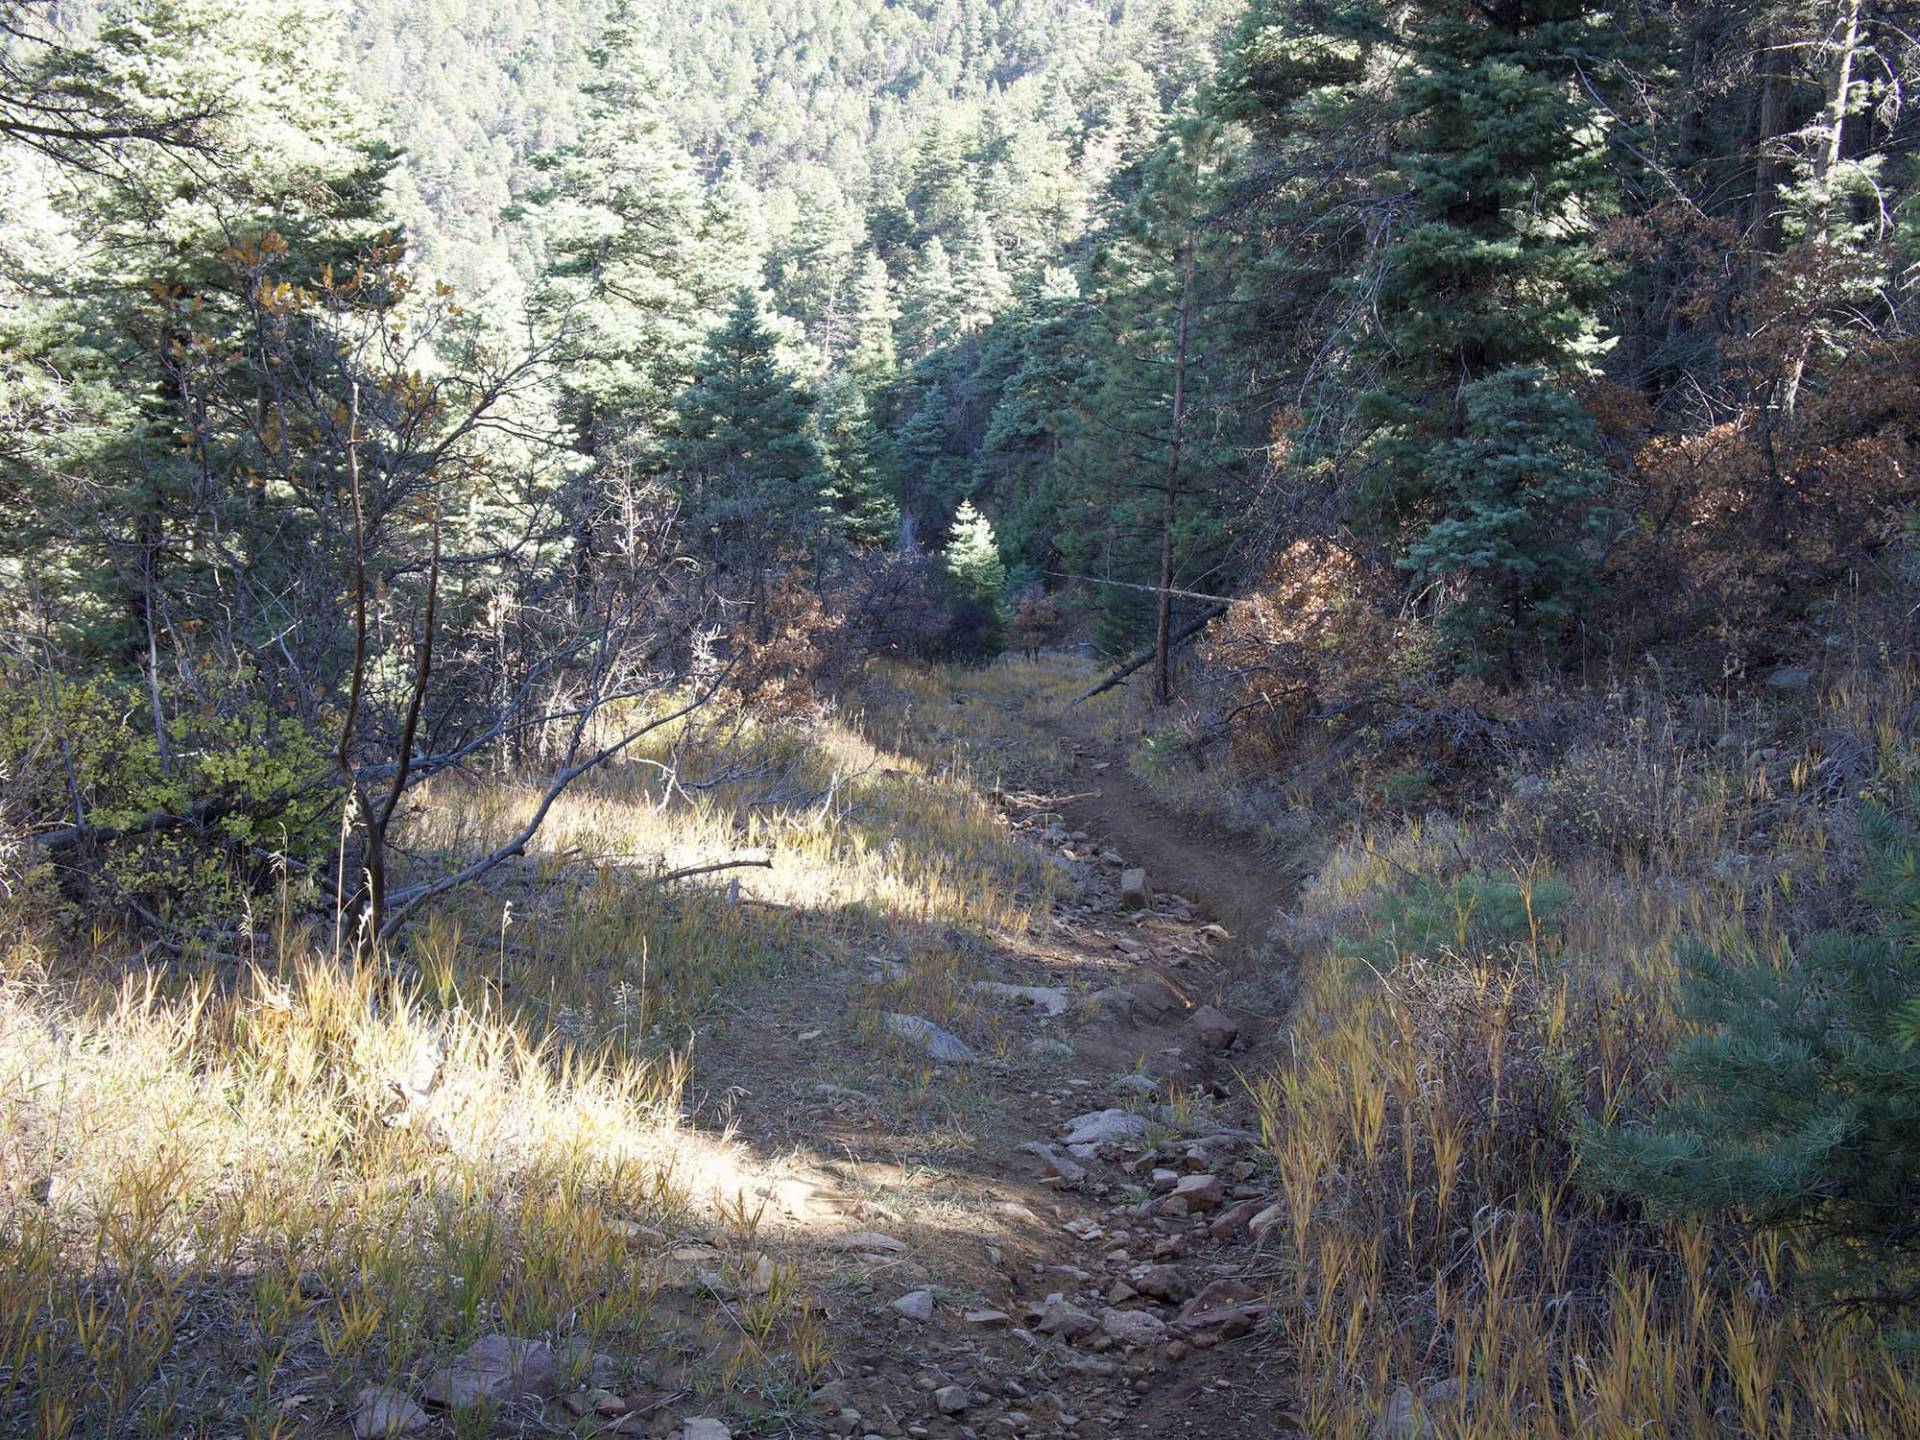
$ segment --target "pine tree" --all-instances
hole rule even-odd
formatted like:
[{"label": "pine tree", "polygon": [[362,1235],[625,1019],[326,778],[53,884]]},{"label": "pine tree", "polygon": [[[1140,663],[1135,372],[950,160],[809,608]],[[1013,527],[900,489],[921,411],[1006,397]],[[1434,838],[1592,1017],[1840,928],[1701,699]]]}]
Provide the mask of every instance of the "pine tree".
[{"label": "pine tree", "polygon": [[968,225],[952,265],[953,292],[951,318],[953,330],[961,336],[984,328],[1012,305],[1013,288],[1000,267],[998,248],[986,216],[976,212]]},{"label": "pine tree", "polygon": [[859,342],[860,300],[856,287],[866,235],[864,223],[830,172],[821,169],[805,177],[796,187],[794,199],[798,211],[793,228],[775,259],[776,280],[775,293],[780,309],[800,321],[821,353],[838,358]]},{"label": "pine tree", "polygon": [[669,451],[672,468],[677,473],[696,547],[723,568],[759,573],[782,543],[806,543],[819,537],[825,518],[825,476],[810,417],[812,401],[783,367],[758,294],[743,287],[723,322],[711,332],[698,365],[699,377],[677,400],[677,428]]},{"label": "pine tree", "polygon": [[948,572],[964,592],[976,600],[997,606],[1004,603],[1007,572],[991,523],[969,500],[963,500],[954,516],[948,542],[943,551],[943,559]]},{"label": "pine tree", "polygon": [[886,491],[879,452],[884,442],[873,422],[866,391],[857,375],[843,371],[831,375],[821,384],[815,416],[823,473],[823,491],[844,537],[856,546],[878,546],[891,542],[899,530],[899,508]]},{"label": "pine tree", "polygon": [[847,359],[848,368],[867,388],[879,387],[892,382],[897,366],[894,333],[897,310],[891,297],[891,283],[885,264],[876,254],[868,253],[861,263],[854,284],[852,343]]},{"label": "pine tree", "polygon": [[1583,1166],[1594,1183],[1639,1197],[1659,1214],[1742,1218],[1797,1238],[1815,1285],[1832,1298],[1910,1315],[1920,1302],[1920,1233],[1913,1224],[1915,1195],[1920,1193],[1920,867],[1920,836],[1911,823],[1916,794],[1907,794],[1901,814],[1879,804],[1864,805],[1860,819],[1868,850],[1860,894],[1877,919],[1873,927],[1817,934],[1789,956],[1730,956],[1696,941],[1680,950],[1685,1018],[1695,1029],[1671,1051],[1667,1068],[1668,1098],[1649,1122],[1608,1129],[1589,1118],[1582,1127]]},{"label": "pine tree", "polygon": [[959,292],[946,246],[937,235],[920,246],[902,298],[901,309],[902,352],[911,360],[920,360],[946,345],[958,332]]},{"label": "pine tree", "polygon": [[953,518],[949,539],[942,553],[944,567],[960,596],[949,624],[948,649],[959,658],[982,659],[999,652],[1004,642],[1007,569],[988,518],[968,500],[962,501]]},{"label": "pine tree", "polygon": [[[1521,0],[1483,8],[1440,0],[1324,6],[1262,0],[1241,28],[1230,78],[1230,112],[1258,126],[1299,183],[1270,190],[1283,198],[1266,222],[1297,242],[1274,246],[1278,258],[1262,286],[1277,334],[1296,324],[1324,330],[1331,310],[1340,339],[1327,347],[1295,462],[1302,468],[1358,462],[1353,516],[1425,575],[1450,574],[1464,598],[1450,623],[1472,665],[1476,636],[1512,666],[1519,636],[1550,642],[1591,580],[1605,536],[1588,524],[1601,473],[1590,463],[1566,464],[1581,425],[1561,384],[1602,355],[1598,307],[1608,275],[1594,233],[1609,207],[1602,113],[1592,94],[1622,28],[1613,11],[1591,0]],[[1391,200],[1398,210],[1392,227],[1369,228],[1370,205]],[[1469,435],[1470,413],[1485,423],[1496,410],[1507,418]],[[1545,428],[1536,438],[1520,434],[1529,419]]]},{"label": "pine tree", "polygon": [[1399,169],[1415,198],[1415,214],[1383,254],[1377,307],[1384,323],[1374,350],[1387,359],[1386,380],[1360,402],[1362,421],[1378,425],[1379,503],[1389,516],[1419,509],[1436,488],[1429,479],[1431,446],[1456,431],[1462,388],[1511,366],[1576,369],[1598,352],[1596,308],[1605,274],[1591,236],[1604,193],[1600,119],[1577,83],[1576,67],[1604,51],[1609,12],[1590,0],[1533,0],[1481,10],[1430,0],[1410,6],[1396,46],[1403,64],[1395,102],[1410,119]]},{"label": "pine tree", "polygon": [[1462,578],[1464,595],[1442,617],[1472,663],[1516,669],[1524,647],[1555,637],[1592,590],[1595,557],[1608,537],[1612,517],[1593,502],[1608,482],[1606,471],[1595,458],[1599,435],[1589,415],[1534,368],[1508,367],[1461,389],[1462,433],[1431,448],[1429,482],[1448,499],[1448,512],[1408,549],[1405,564],[1426,579]]},{"label": "pine tree", "polygon": [[539,297],[540,311],[558,334],[563,410],[581,450],[603,466],[621,461],[645,468],[657,462],[667,436],[674,398],[684,386],[706,327],[715,317],[701,302],[698,271],[715,247],[699,245],[708,220],[701,187],[668,115],[664,78],[645,24],[632,5],[620,0],[592,54],[581,140],[538,163],[544,178],[534,197],[534,216],[545,239],[547,257]]}]

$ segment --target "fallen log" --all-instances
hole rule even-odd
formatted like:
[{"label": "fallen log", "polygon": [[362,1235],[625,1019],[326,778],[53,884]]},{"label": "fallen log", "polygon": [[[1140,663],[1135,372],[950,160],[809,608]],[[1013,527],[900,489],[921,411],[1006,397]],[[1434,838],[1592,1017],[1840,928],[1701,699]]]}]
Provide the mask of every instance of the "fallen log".
[{"label": "fallen log", "polygon": [[[1113,671],[1097,684],[1078,695],[1069,703],[1075,705],[1092,698],[1123,683],[1126,678],[1153,660],[1156,652],[1152,646]],[[1216,604],[1175,633],[1169,640],[1169,649],[1194,637],[1212,620],[1226,613],[1227,604]]]}]

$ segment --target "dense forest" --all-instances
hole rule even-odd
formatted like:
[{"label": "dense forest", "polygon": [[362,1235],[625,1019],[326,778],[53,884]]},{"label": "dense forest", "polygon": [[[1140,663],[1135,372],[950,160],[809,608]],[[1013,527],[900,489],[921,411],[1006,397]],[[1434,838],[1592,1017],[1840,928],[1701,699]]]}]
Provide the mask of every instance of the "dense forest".
[{"label": "dense forest", "polygon": [[[1009,1434],[1168,1430],[1180,1364],[1272,1377],[1262,1434],[1920,1436],[1920,945],[1920,112],[1920,3],[1866,0],[0,0],[0,1089],[0,1432],[50,1434],[528,1433],[521,1345],[595,1351],[590,1400],[537,1433],[783,1433],[973,1434],[991,1395]],[[1039,1403],[904,1354],[911,1324],[850,1340],[746,1214],[680,1196],[657,1147],[705,1079],[684,1048],[740,1012],[727,991],[868,949],[905,998],[828,1034],[882,1046],[977,1021],[966,988],[1035,976],[981,961],[1093,923],[1108,900],[1140,928],[1258,911],[1211,990],[1162,946],[1194,1056],[1104,1114],[1145,1116],[1120,1147],[1039,1145],[1050,1195],[1100,1196],[1126,1273],[1087,1319],[1058,1276],[1027,1299],[933,1278],[928,1298],[1091,1392]],[[738,1271],[701,1282],[743,1344],[634,1400],[600,1370],[602,1343],[654,1344],[668,1312],[594,1266],[642,1231],[677,1256],[697,1214],[733,1216]],[[419,1119],[442,1074],[513,1141],[491,1160]],[[1174,905],[1119,856],[1180,833],[1215,852]],[[475,1418],[432,1367],[492,1335],[514,1358]],[[991,1127],[907,1067],[887,1103],[924,1133]],[[1222,1199],[1193,1184],[1233,1136],[1255,1137]],[[208,1105],[234,1137],[151,1148]],[[1156,1274],[1188,1262],[1192,1245],[1225,1245],[1206,1287]],[[1101,1016],[1102,982],[1073,980],[1050,1015]],[[381,1198],[358,1211],[323,1180],[340,1159]],[[1197,1161],[1171,1141],[1200,1105],[1219,1125]],[[441,1235],[480,1217],[512,1237],[464,1251]],[[821,1072],[818,1094],[883,1089],[860,1068]],[[1070,1063],[994,1034],[1001,1066]],[[420,1086],[391,1076],[423,1044],[439,1057]],[[897,1361],[919,1412],[875,1389]]]}]

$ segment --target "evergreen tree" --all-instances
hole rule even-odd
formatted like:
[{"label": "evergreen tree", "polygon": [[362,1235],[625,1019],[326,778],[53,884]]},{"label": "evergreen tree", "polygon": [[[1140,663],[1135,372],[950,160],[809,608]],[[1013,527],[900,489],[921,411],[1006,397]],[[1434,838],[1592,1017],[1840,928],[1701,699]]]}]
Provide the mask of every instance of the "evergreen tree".
[{"label": "evergreen tree", "polygon": [[[1327,6],[1275,2],[1256,4],[1237,42],[1230,109],[1275,136],[1302,184],[1275,193],[1305,197],[1278,224],[1306,242],[1293,245],[1271,282],[1316,306],[1331,287],[1346,308],[1345,374],[1329,371],[1319,402],[1336,425],[1349,419],[1360,438],[1356,518],[1397,545],[1421,574],[1451,573],[1465,589],[1455,634],[1484,637],[1508,661],[1516,635],[1550,639],[1589,580],[1602,549],[1585,519],[1601,475],[1590,463],[1565,467],[1581,425],[1557,386],[1603,353],[1597,310],[1607,275],[1593,235],[1608,206],[1603,121],[1590,87],[1619,38],[1615,12],[1590,0],[1526,0],[1480,8],[1443,0]],[[1365,228],[1368,198],[1404,197],[1405,216],[1383,233]],[[1508,417],[1475,436],[1467,428],[1497,411]],[[1310,465],[1318,454],[1310,444],[1295,458]]]},{"label": "evergreen tree", "polygon": [[543,317],[558,332],[562,409],[581,450],[604,467],[618,460],[644,467],[656,462],[667,434],[674,398],[683,386],[712,313],[701,306],[697,272],[707,251],[696,248],[705,220],[702,189],[667,116],[664,78],[642,18],[625,0],[616,6],[590,58],[591,70],[582,90],[588,102],[580,141],[538,162],[544,180],[533,201],[548,255],[538,301]]},{"label": "evergreen tree", "polygon": [[860,264],[854,284],[852,343],[847,359],[849,370],[869,388],[891,383],[897,367],[894,332],[897,311],[892,299],[890,279],[884,262],[875,254],[869,253]]},{"label": "evergreen tree", "polygon": [[862,220],[828,170],[818,170],[803,178],[793,195],[797,210],[794,227],[777,254],[775,291],[781,311],[799,320],[818,349],[830,356],[842,355],[859,342],[860,300],[856,287],[866,234]]},{"label": "evergreen tree", "polygon": [[960,596],[949,623],[947,648],[959,658],[985,659],[1002,649],[1004,634],[1007,570],[989,519],[968,500],[962,501],[954,516],[948,541],[942,553],[944,567]]},{"label": "evergreen tree", "polygon": [[991,522],[968,500],[964,500],[954,515],[948,542],[943,551],[943,560],[947,570],[964,593],[983,603],[999,606],[1004,603],[1007,572]]},{"label": "evergreen tree", "polygon": [[976,470],[979,480],[1000,496],[1015,518],[1008,528],[1011,548],[1028,560],[1052,550],[1062,516],[1047,481],[1054,474],[1062,446],[1076,425],[1072,412],[1087,382],[1083,308],[1077,285],[1071,273],[1053,267],[1043,276],[1038,290],[1021,309],[1014,368],[1000,387],[983,440]]},{"label": "evergreen tree", "polygon": [[922,533],[936,532],[953,506],[965,495],[974,471],[959,426],[959,408],[953,388],[962,377],[948,373],[953,367],[936,362],[925,364],[908,391],[913,403],[893,434],[893,453],[900,499]]},{"label": "evergreen tree", "polygon": [[1448,512],[1408,549],[1406,565],[1427,579],[1463,578],[1464,595],[1444,613],[1444,622],[1475,663],[1516,667],[1523,647],[1557,635],[1593,586],[1594,559],[1607,537],[1611,517],[1593,502],[1608,480],[1595,456],[1599,438],[1590,416],[1535,369],[1509,366],[1461,389],[1462,433],[1432,448],[1428,481],[1448,499]]},{"label": "evergreen tree", "polygon": [[1874,803],[1862,808],[1861,823],[1868,847],[1860,895],[1876,916],[1873,927],[1818,934],[1788,956],[1729,956],[1697,941],[1682,948],[1683,1005],[1694,1031],[1673,1049],[1667,1065],[1669,1096],[1650,1123],[1606,1129],[1589,1119],[1583,1129],[1583,1162],[1594,1182],[1638,1196],[1660,1214],[1742,1218],[1796,1237],[1816,1283],[1835,1299],[1909,1315],[1920,1302],[1920,1233],[1914,1226],[1914,1196],[1920,1193],[1920,876],[1920,835],[1912,825],[1913,794],[1900,814]]},{"label": "evergreen tree", "polygon": [[828,377],[820,387],[815,419],[821,454],[825,495],[846,539],[858,546],[877,546],[891,542],[899,530],[900,511],[884,487],[884,468],[879,454],[883,441],[873,422],[866,392],[857,375],[843,370]]},{"label": "evergreen tree", "polygon": [[908,359],[921,360],[952,340],[958,332],[959,293],[947,248],[937,235],[924,242],[918,252],[901,301],[902,352]]},{"label": "evergreen tree", "polygon": [[812,401],[780,363],[776,338],[766,322],[760,296],[743,287],[723,322],[712,331],[698,365],[698,378],[677,401],[677,428],[670,448],[695,546],[722,568],[760,574],[781,545],[815,542],[823,529],[826,501],[822,459],[811,421]]},{"label": "evergreen tree", "polygon": [[1411,5],[1397,48],[1403,64],[1396,100],[1411,118],[1399,170],[1415,196],[1416,214],[1383,255],[1378,309],[1385,322],[1376,349],[1389,359],[1385,382],[1362,400],[1362,419],[1378,423],[1383,505],[1389,514],[1418,504],[1434,488],[1428,479],[1431,444],[1457,428],[1462,388],[1509,366],[1574,369],[1597,353],[1596,307],[1604,275],[1591,234],[1603,193],[1600,119],[1576,82],[1576,67],[1603,52],[1610,11],[1588,0],[1530,0],[1482,11],[1441,2]]},{"label": "evergreen tree", "polygon": [[952,265],[952,329],[962,336],[984,328],[1012,305],[1013,288],[1000,267],[998,248],[986,216],[976,212],[966,229]]}]

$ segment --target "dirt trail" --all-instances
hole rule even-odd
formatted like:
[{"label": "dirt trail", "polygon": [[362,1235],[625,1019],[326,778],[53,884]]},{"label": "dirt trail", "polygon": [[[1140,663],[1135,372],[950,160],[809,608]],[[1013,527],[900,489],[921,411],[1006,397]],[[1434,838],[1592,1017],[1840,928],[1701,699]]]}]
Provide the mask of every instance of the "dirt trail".
[{"label": "dirt trail", "polygon": [[[1171,822],[1083,721],[1024,716],[1045,771],[1002,803],[1006,824],[1068,867],[1073,887],[1022,936],[945,937],[963,956],[962,968],[929,979],[912,947],[804,975],[759,997],[702,1045],[698,1087],[710,1122],[721,1110],[752,1159],[741,1171],[766,1209],[760,1242],[820,1300],[835,1361],[832,1377],[793,1419],[802,1432],[933,1440],[1062,1435],[1280,1435],[1296,1428],[1276,1347],[1263,1337],[1264,1287],[1247,1223],[1272,1201],[1233,1071],[1246,1062],[1253,1024],[1205,1016],[1266,921],[1282,884],[1245,851]],[[914,1013],[959,989],[973,1002],[953,1013],[960,1040],[983,1048],[973,1064],[901,1061],[900,1044],[875,1033],[875,1012]],[[1158,895],[1150,911],[1123,908],[1115,855],[1150,869]],[[1110,1137],[1068,1141],[1075,1119],[1104,1113]],[[1033,987],[1022,999],[981,985]]]},{"label": "dirt trail", "polygon": [[1064,775],[1091,782],[1061,799],[1063,811],[1076,827],[1104,837],[1133,862],[1145,866],[1158,885],[1194,899],[1202,912],[1228,929],[1233,938],[1227,952],[1237,958],[1262,939],[1275,911],[1292,888],[1286,877],[1262,861],[1248,843],[1171,813],[1128,769],[1124,751],[1097,738],[1092,722],[1070,710],[1053,722]]}]

